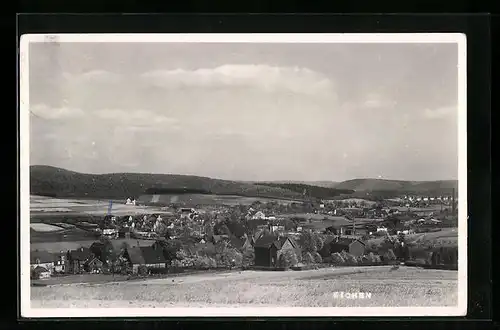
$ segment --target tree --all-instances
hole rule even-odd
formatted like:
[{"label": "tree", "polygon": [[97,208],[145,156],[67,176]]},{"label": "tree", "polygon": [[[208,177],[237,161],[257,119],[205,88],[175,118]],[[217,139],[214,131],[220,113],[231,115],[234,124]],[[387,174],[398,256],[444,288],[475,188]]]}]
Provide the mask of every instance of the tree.
[{"label": "tree", "polygon": [[140,276],[144,276],[148,274],[148,270],[146,266],[142,265],[141,264],[138,268],[138,273]]},{"label": "tree", "polygon": [[30,276],[31,280],[35,280],[39,279],[39,273],[37,272],[33,269],[31,269],[30,274]]},{"label": "tree", "polygon": [[314,260],[314,262],[318,264],[321,263],[322,263],[323,260],[322,259],[321,255],[317,252],[316,252],[312,254],[312,256]]},{"label": "tree", "polygon": [[314,259],[311,253],[310,252],[306,252],[304,253],[303,254],[302,259],[304,264],[310,264],[314,263]]},{"label": "tree", "polygon": [[161,247],[163,254],[164,258],[170,263],[174,260],[177,259],[177,251],[178,253],[182,246],[179,240],[159,240],[154,243],[157,244]]},{"label": "tree", "polygon": [[242,258],[242,265],[245,266],[250,266],[254,264],[255,259],[255,255],[254,250],[252,247],[248,247],[243,251]]},{"label": "tree", "polygon": [[295,266],[298,262],[296,254],[293,250],[285,250],[284,252],[279,255],[278,262],[279,266],[283,268],[287,268]]},{"label": "tree", "polygon": [[393,250],[391,249],[389,249],[384,255],[384,260],[392,261],[396,260],[396,255],[395,255]]},{"label": "tree", "polygon": [[301,233],[299,240],[299,242],[302,248],[302,251],[306,252],[310,252],[313,253],[321,250],[323,246],[323,241],[321,237],[317,234],[307,230]]}]

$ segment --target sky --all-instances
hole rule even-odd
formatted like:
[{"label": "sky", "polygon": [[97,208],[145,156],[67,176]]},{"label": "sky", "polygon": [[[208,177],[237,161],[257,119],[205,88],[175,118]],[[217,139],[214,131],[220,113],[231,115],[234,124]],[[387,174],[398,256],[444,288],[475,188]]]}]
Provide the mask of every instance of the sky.
[{"label": "sky", "polygon": [[359,44],[321,43],[315,44],[199,43],[31,43],[29,51],[30,164],[55,166],[84,173],[105,173],[128,172],[186,174],[233,180],[263,181],[278,180],[314,181],[319,180],[340,181],[358,178],[376,178],[410,180],[426,180],[457,179],[458,175],[458,50],[456,44]]}]

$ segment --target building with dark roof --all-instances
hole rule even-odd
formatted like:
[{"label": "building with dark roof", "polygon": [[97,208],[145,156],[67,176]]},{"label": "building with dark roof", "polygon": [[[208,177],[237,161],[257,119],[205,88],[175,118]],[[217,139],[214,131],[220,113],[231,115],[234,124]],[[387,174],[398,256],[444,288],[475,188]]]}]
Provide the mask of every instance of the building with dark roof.
[{"label": "building with dark roof", "polygon": [[344,251],[351,254],[355,256],[361,256],[365,254],[365,243],[360,240],[348,238],[329,237],[324,241],[323,248],[319,252],[323,258],[328,257],[333,253],[339,253]]},{"label": "building with dark roof", "polygon": [[53,272],[55,264],[56,258],[56,256],[46,251],[42,251],[36,250],[30,252],[30,263],[31,269],[35,269],[37,267],[42,267],[51,273]]},{"label": "building with dark roof", "polygon": [[94,256],[89,248],[82,247],[76,250],[71,250],[67,252],[67,263],[66,272],[76,274],[81,273],[85,271],[85,263]]},{"label": "building with dark roof", "polygon": [[163,252],[160,248],[156,248],[152,246],[147,246],[145,247],[135,247],[127,248],[124,252],[124,257],[128,260],[132,267],[133,273],[138,273],[139,267],[143,266],[147,268],[166,268],[167,261],[164,256]]},{"label": "building with dark roof", "polygon": [[254,266],[265,267],[278,267],[278,261],[279,257],[284,251],[289,250],[293,250],[296,254],[298,251],[298,247],[294,240],[288,237],[283,236],[265,235],[267,236],[262,236],[256,240],[254,245],[255,259]]}]

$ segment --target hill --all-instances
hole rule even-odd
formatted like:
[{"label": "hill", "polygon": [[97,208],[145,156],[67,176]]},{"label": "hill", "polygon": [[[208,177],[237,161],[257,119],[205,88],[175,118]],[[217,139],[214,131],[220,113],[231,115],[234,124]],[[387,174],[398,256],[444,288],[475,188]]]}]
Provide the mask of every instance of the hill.
[{"label": "hill", "polygon": [[30,194],[58,197],[115,198],[137,197],[151,191],[151,189],[165,191],[170,191],[189,193],[199,193],[243,196],[300,199],[302,195],[296,192],[282,188],[202,177],[186,175],[160,174],[126,173],[96,174],[86,174],[49,166],[30,166]]},{"label": "hill", "polygon": [[321,187],[328,188],[335,188],[338,183],[340,182],[330,181],[295,181],[291,180],[287,181],[283,181],[268,181],[265,183],[256,181],[250,182],[248,183],[259,184],[300,184],[304,185]]},{"label": "hill", "polygon": [[396,180],[374,179],[352,179],[354,180],[343,181],[335,186],[336,189],[345,189],[357,191],[366,191],[391,192],[423,194],[451,194],[453,188],[457,190],[458,188],[458,180],[426,181],[410,181]]},{"label": "hill", "polygon": [[353,190],[332,188],[328,188],[314,185],[303,184],[297,183],[274,183],[260,183],[260,185],[265,185],[271,187],[275,187],[290,190],[313,198],[326,199],[336,197],[343,195],[350,194],[354,192]]}]

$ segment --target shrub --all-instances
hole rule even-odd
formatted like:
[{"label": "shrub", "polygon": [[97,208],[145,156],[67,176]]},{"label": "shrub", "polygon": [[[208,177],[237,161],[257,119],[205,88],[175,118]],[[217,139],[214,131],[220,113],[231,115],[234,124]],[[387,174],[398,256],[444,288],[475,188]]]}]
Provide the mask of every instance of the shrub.
[{"label": "shrub", "polygon": [[242,255],[242,265],[246,267],[254,264],[255,256],[254,250],[253,248],[249,248],[245,250]]},{"label": "shrub", "polygon": [[322,263],[323,260],[322,259],[321,255],[317,252],[316,252],[312,254],[312,256],[314,260],[314,262],[320,264],[318,263]]},{"label": "shrub", "polygon": [[348,253],[344,251],[341,252],[343,259],[344,259],[346,264],[351,265],[357,265],[357,261],[356,257],[351,254]]},{"label": "shrub", "polygon": [[314,259],[311,253],[309,252],[305,252],[302,257],[302,262],[305,264],[310,264],[314,263]]},{"label": "shrub", "polygon": [[357,259],[358,264],[370,264],[371,262],[368,256],[366,255],[362,255],[364,256],[359,256]]},{"label": "shrub", "polygon": [[377,264],[380,263],[380,258],[372,252],[371,252],[366,256],[369,262],[373,264]]},{"label": "shrub", "polygon": [[345,264],[346,261],[345,260],[341,254],[337,252],[338,253],[333,253],[331,256],[331,260],[332,264],[337,265],[341,265]]},{"label": "shrub", "polygon": [[393,261],[397,259],[396,255],[395,255],[393,250],[391,249],[389,249],[384,255],[384,260],[389,261]]},{"label": "shrub", "polygon": [[141,266],[138,267],[138,273],[140,276],[144,276],[148,274],[149,271],[148,270],[146,266],[141,265]]},{"label": "shrub", "polygon": [[287,268],[295,266],[298,262],[297,257],[295,252],[291,250],[286,250],[279,256],[278,263],[280,267]]}]

